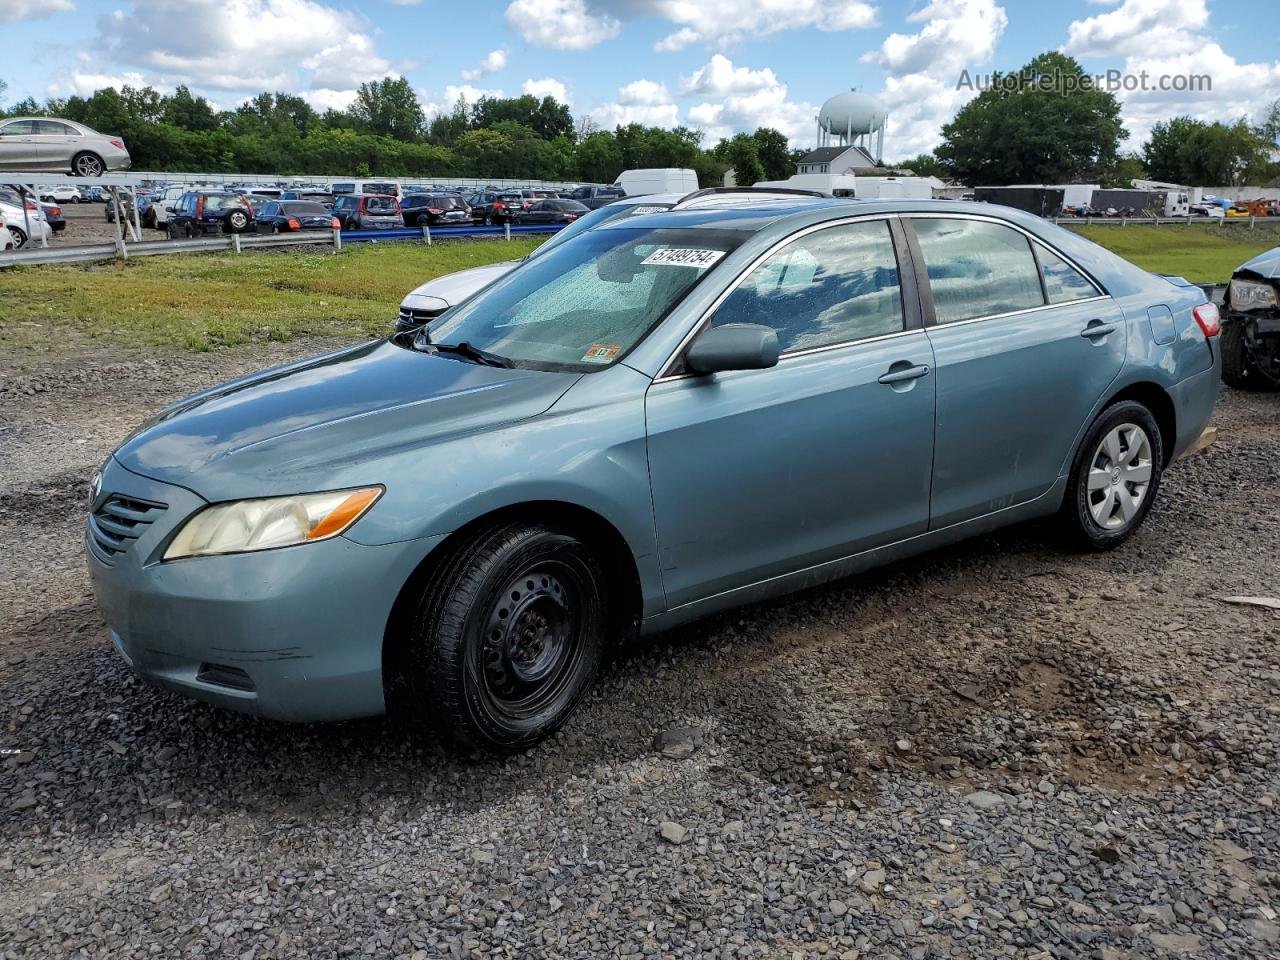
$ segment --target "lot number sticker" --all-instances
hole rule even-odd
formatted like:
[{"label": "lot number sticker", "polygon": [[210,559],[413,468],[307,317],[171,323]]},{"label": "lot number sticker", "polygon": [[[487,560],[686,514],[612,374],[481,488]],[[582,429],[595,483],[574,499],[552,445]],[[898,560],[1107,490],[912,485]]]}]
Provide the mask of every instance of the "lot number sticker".
[{"label": "lot number sticker", "polygon": [[704,269],[712,265],[724,256],[724,251],[717,250],[682,248],[658,248],[642,261],[642,265],[664,265],[683,266]]},{"label": "lot number sticker", "polygon": [[604,344],[596,343],[589,347],[582,358],[582,362],[608,364],[621,353],[621,346],[614,344]]}]

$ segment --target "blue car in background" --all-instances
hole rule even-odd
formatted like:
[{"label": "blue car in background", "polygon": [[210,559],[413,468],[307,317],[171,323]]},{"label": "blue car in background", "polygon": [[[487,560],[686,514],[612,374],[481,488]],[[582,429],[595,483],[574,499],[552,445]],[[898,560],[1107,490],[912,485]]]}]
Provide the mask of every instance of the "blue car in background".
[{"label": "blue car in background", "polygon": [[842,576],[1015,522],[1051,515],[1077,545],[1106,550],[1130,538],[1154,504],[1164,470],[1198,438],[1214,407],[1220,366],[1218,314],[1197,286],[1147,273],[1070,232],[1012,209],[960,202],[777,199],[615,218],[530,259],[421,328],[240,379],[166,407],[126,440],[93,478],[85,547],[98,604],[121,654],[141,677],[190,697],[267,717],[311,721],[408,711],[460,743],[498,751],[522,750],[567,722],[607,654],[626,638]]}]

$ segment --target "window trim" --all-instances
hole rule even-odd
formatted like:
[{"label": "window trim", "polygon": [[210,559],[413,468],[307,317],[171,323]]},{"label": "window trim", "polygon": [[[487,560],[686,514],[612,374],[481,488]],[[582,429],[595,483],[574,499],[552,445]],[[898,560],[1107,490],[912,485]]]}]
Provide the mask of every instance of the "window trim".
[{"label": "window trim", "polygon": [[886,222],[898,269],[901,301],[903,308],[903,330],[892,333],[844,341],[780,353],[779,364],[792,357],[801,356],[903,336],[923,330],[923,305],[916,294],[918,287],[915,265],[902,246],[904,237],[896,224],[899,214],[882,212],[838,218],[808,225],[780,239],[750,261],[699,317],[661,367],[653,383],[665,382],[701,376],[697,374],[672,371],[694,338],[708,327],[717,309],[756,268],[784,247],[810,234],[826,229],[879,220]]},{"label": "window trim", "polygon": [[[1095,277],[1064,252],[1018,224],[996,216],[965,213],[912,211],[899,214],[915,268],[922,315],[926,329],[952,328],[974,323],[1022,315],[1044,310],[1107,299],[1111,296]],[[994,314],[989,314],[944,324],[938,324],[926,266],[914,227],[908,222],[917,219],[932,219],[969,220],[992,223],[1009,228],[1023,235],[1030,245],[1040,287],[1046,302],[1042,305]],[[1096,292],[1094,296],[1056,303],[1049,303],[1036,250],[1037,245],[1056,255],[1087,280]]]}]

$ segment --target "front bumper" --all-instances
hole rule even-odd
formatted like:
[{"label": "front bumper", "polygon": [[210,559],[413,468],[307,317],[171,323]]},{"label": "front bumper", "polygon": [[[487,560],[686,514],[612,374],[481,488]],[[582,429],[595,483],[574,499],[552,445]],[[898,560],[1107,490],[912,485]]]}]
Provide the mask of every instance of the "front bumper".
[{"label": "front bumper", "polygon": [[149,682],[195,699],[268,718],[297,721],[336,720],[383,714],[382,647],[387,620],[399,590],[439,538],[376,546],[363,546],[343,537],[312,544],[260,552],[159,562],[161,553],[180,525],[205,502],[188,490],[139,476],[110,460],[106,466],[95,510],[113,495],[166,507],[122,553],[106,555],[91,531],[86,533],[86,551],[95,597],[117,647],[134,671]]}]

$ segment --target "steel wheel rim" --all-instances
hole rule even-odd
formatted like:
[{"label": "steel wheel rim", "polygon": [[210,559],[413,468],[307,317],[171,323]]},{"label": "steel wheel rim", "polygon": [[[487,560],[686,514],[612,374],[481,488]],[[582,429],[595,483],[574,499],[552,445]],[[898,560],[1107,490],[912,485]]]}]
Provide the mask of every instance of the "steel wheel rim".
[{"label": "steel wheel rim", "polygon": [[560,562],[540,562],[511,578],[491,605],[485,621],[481,660],[481,678],[487,699],[497,710],[511,719],[524,720],[538,715],[557,702],[578,671],[585,645],[583,617],[577,608],[578,578],[573,570]]},{"label": "steel wheel rim", "polygon": [[1098,444],[1087,473],[1087,503],[1090,514],[1095,523],[1104,530],[1124,529],[1134,521],[1147,497],[1153,474],[1152,450],[1150,438],[1144,428],[1132,423],[1123,423],[1111,429]]}]

